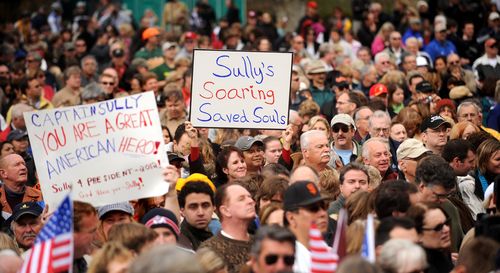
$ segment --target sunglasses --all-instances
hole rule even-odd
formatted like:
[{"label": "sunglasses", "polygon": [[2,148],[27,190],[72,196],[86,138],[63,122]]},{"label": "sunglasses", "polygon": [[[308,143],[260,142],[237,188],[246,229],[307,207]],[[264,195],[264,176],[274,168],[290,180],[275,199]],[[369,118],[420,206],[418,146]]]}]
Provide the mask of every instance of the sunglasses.
[{"label": "sunglasses", "polygon": [[269,255],[265,256],[265,262],[267,265],[271,265],[275,264],[278,260],[278,258],[282,258],[284,263],[288,266],[293,266],[295,259],[294,255],[285,255],[267,254]]},{"label": "sunglasses", "polygon": [[104,81],[100,83],[103,85],[108,85],[110,86],[114,85],[114,82],[106,82]]},{"label": "sunglasses", "polygon": [[345,133],[349,132],[349,126],[342,124],[336,124],[332,127],[332,131],[335,133],[338,133],[340,130]]},{"label": "sunglasses", "polygon": [[309,205],[305,206],[302,208],[312,213],[315,213],[321,210],[326,210],[328,208],[328,204],[325,202],[319,202]]},{"label": "sunglasses", "polygon": [[433,228],[422,228],[422,230],[428,231],[441,232],[443,230],[444,226],[450,226],[451,219],[449,218],[447,218],[444,223],[439,224],[437,225]]}]

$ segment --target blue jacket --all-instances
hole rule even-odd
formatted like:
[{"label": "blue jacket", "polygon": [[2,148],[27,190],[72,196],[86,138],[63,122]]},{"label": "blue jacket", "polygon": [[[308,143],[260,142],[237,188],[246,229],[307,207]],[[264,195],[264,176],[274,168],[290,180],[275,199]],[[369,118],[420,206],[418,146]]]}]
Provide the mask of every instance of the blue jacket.
[{"label": "blue jacket", "polygon": [[455,45],[451,42],[447,40],[446,40],[442,43],[434,39],[425,47],[425,52],[426,52],[431,56],[433,63],[437,57],[440,56],[447,56],[452,53],[456,53],[457,51]]}]

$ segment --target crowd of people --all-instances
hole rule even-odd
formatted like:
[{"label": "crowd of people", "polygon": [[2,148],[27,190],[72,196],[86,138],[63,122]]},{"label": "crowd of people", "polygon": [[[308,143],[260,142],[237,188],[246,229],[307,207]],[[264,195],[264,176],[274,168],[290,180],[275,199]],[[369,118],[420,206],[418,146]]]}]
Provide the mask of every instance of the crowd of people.
[{"label": "crowd of people", "polygon": [[[345,245],[336,248],[340,259],[336,272],[375,272],[398,273],[423,272],[495,272],[500,269],[500,240],[495,222],[500,201],[500,54],[500,1],[432,1],[395,0],[392,12],[387,14],[380,3],[367,0],[351,0],[352,16],[346,16],[342,7],[335,7],[327,17],[320,17],[321,6],[316,1],[308,1],[297,27],[286,26],[288,21],[268,11],[247,11],[246,23],[242,25],[239,8],[231,1],[226,1],[227,14],[218,19],[208,1],[198,1],[192,10],[179,0],[166,1],[163,11],[146,10],[139,23],[118,1],[100,0],[96,7],[82,0],[71,6],[66,0],[23,13],[17,21],[0,23],[0,229],[0,272],[18,272],[50,214],[41,191],[37,172],[23,115],[26,112],[92,103],[148,91],[155,94],[170,165],[164,169],[164,180],[171,185],[165,195],[96,207],[80,200],[73,203],[73,272],[192,272],[203,273],[244,272],[311,272],[315,262],[310,239],[311,227],[317,228],[328,247],[345,235]],[[192,54],[195,49],[293,52],[288,123],[286,130],[273,130],[194,128],[188,119],[191,96]],[[376,262],[361,257],[368,215],[374,215]]]}]

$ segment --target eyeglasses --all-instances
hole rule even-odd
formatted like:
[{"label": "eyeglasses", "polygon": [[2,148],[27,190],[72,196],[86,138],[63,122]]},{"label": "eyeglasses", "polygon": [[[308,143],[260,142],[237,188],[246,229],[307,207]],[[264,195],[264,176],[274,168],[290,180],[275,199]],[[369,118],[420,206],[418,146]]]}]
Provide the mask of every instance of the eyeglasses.
[{"label": "eyeglasses", "polygon": [[468,117],[473,118],[474,118],[478,115],[474,113],[468,113],[466,114],[460,115],[461,118],[470,118]]},{"label": "eyeglasses", "polygon": [[382,133],[387,133],[389,132],[389,128],[373,128],[373,130],[375,133],[384,132]]},{"label": "eyeglasses", "polygon": [[459,63],[459,61],[457,60],[455,61],[450,61],[450,65],[458,65]]},{"label": "eyeglasses", "polygon": [[445,133],[449,130],[448,129],[447,127],[438,127],[440,128],[432,129],[427,129],[426,132],[429,133],[433,133],[437,134],[441,133]]},{"label": "eyeglasses", "polygon": [[384,61],[380,63],[383,65],[390,64],[390,61]]},{"label": "eyeglasses", "polygon": [[449,198],[451,195],[452,197],[453,192],[446,193],[442,194],[439,194],[435,192],[432,190],[431,190],[434,195],[438,201],[439,200]]},{"label": "eyeglasses", "polygon": [[278,258],[282,258],[284,263],[288,266],[293,266],[295,259],[294,255],[281,255],[273,254],[269,254],[265,256],[265,262],[267,265],[271,265],[275,264],[278,260]]},{"label": "eyeglasses", "polygon": [[101,84],[103,85],[107,85],[112,86],[116,83],[112,82],[108,82],[102,81]]},{"label": "eyeglasses", "polygon": [[332,131],[335,133],[337,133],[341,130],[344,134],[345,133],[349,132],[349,126],[342,124],[336,124],[332,127]]},{"label": "eyeglasses", "polygon": [[426,231],[430,231],[441,232],[443,230],[444,226],[450,226],[451,219],[449,218],[447,218],[444,223],[439,224],[437,225],[433,228],[422,228],[422,230]]},{"label": "eyeglasses", "polygon": [[328,204],[326,202],[320,201],[322,202],[313,203],[313,204],[302,207],[304,209],[312,213],[316,213],[321,210],[325,210],[328,208]]}]

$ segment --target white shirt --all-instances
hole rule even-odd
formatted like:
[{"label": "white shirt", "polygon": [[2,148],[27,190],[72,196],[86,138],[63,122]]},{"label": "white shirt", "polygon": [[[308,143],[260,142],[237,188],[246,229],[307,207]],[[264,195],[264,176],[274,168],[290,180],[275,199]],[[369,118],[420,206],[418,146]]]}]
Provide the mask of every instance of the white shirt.
[{"label": "white shirt", "polygon": [[293,268],[293,272],[298,273],[309,273],[311,270],[311,255],[309,250],[302,244],[298,241],[296,241],[295,244],[295,262]]}]

